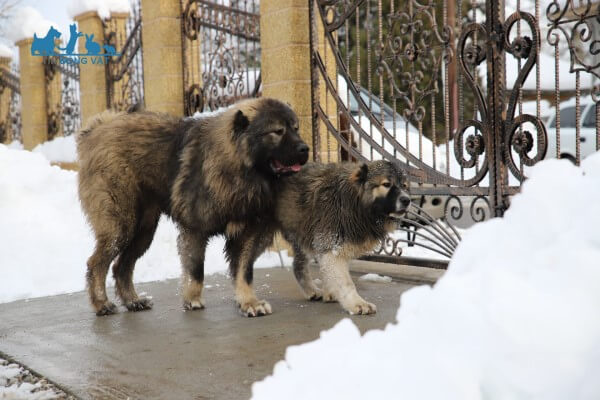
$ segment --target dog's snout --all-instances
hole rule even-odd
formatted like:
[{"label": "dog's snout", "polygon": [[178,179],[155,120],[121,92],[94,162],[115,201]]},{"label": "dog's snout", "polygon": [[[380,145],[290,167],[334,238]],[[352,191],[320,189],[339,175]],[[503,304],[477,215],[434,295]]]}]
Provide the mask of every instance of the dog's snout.
[{"label": "dog's snout", "polygon": [[400,204],[405,208],[409,206],[411,201],[409,197],[405,195],[401,195],[399,199]]},{"label": "dog's snout", "polygon": [[309,151],[309,146],[304,143],[302,143],[298,145],[297,148],[298,153],[303,154],[307,154]]}]

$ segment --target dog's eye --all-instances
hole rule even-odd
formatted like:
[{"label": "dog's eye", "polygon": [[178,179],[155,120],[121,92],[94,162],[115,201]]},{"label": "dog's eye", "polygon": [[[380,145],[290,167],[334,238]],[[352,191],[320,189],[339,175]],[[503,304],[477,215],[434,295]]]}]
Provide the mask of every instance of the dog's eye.
[{"label": "dog's eye", "polygon": [[391,183],[389,182],[384,182],[382,185],[387,188],[390,188],[391,187]]},{"label": "dog's eye", "polygon": [[282,136],[284,133],[285,132],[283,128],[276,130],[273,132],[279,136]]}]

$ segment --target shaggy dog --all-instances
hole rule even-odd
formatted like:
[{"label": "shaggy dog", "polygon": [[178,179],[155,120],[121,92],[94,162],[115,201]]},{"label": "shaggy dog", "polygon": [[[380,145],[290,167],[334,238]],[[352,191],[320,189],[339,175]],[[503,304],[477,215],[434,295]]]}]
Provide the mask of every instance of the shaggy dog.
[{"label": "shaggy dog", "polygon": [[[277,202],[276,217],[282,234],[292,245],[295,254],[293,266],[294,274],[306,297],[312,300],[338,301],[345,310],[352,314],[370,314],[376,312],[376,307],[359,296],[348,271],[348,261],[374,248],[395,226],[391,214],[403,214],[410,203],[407,179],[397,166],[388,161],[376,161],[364,164],[308,164],[297,174],[284,182]],[[319,263],[323,281],[323,291],[314,284],[307,267],[308,257],[315,257]]]},{"label": "shaggy dog", "polygon": [[218,114],[197,119],[191,118],[180,119],[165,114],[149,112],[106,112],[96,117],[79,135],[77,141],[79,160],[79,194],[82,207],[94,232],[96,243],[95,249],[88,261],[87,281],[90,301],[98,316],[115,313],[117,308],[107,297],[104,283],[112,261],[117,294],[129,311],[151,309],[151,300],[137,296],[132,279],[135,262],[150,246],[161,214],[168,214],[179,226],[178,248],[183,268],[183,302],[187,309],[203,308],[204,255],[207,242],[212,235],[226,234],[226,252],[235,284],[236,298],[242,312],[250,317],[272,312],[269,304],[256,298],[252,286],[254,260],[269,244],[275,201],[280,183],[306,163],[309,149],[298,134],[298,119],[290,107],[274,99],[262,98],[243,101]]}]

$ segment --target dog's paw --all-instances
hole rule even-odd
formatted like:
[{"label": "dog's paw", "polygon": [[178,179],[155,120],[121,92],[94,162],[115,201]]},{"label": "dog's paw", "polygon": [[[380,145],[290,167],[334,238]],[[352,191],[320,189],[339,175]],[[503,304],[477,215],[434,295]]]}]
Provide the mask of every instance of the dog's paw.
[{"label": "dog's paw", "polygon": [[333,302],[337,302],[337,298],[332,294],[334,293],[326,292],[323,294],[322,301],[328,303]]},{"label": "dog's paw", "polygon": [[197,299],[193,300],[185,301],[183,305],[184,309],[189,311],[203,309],[206,308],[202,299]]},{"label": "dog's paw", "polygon": [[103,304],[102,304],[96,312],[97,317],[98,316],[104,316],[111,315],[117,313],[117,306],[113,303],[109,301],[107,301]]},{"label": "dog's paw", "polygon": [[255,300],[248,301],[238,305],[242,314],[247,317],[251,317],[264,316],[272,313],[272,309],[269,303],[263,300],[253,299]]},{"label": "dog's paw", "polygon": [[148,310],[152,309],[153,305],[152,299],[147,297],[143,297],[138,299],[125,303],[125,307],[130,311],[135,311],[133,312],[139,311]]},{"label": "dog's paw", "polygon": [[377,307],[373,304],[361,299],[361,300],[353,304],[348,306],[344,306],[345,310],[349,312],[352,315],[364,315],[375,314],[377,311]]},{"label": "dog's paw", "polygon": [[323,291],[317,287],[313,287],[305,291],[305,296],[308,300],[313,301],[319,301],[323,299]]}]

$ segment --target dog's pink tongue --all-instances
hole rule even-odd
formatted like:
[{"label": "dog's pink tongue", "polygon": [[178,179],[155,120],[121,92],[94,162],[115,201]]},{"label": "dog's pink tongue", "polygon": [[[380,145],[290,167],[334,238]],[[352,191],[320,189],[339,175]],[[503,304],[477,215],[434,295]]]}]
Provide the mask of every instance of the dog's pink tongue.
[{"label": "dog's pink tongue", "polygon": [[290,167],[290,168],[292,171],[297,172],[301,170],[301,165],[299,164],[295,164]]}]

